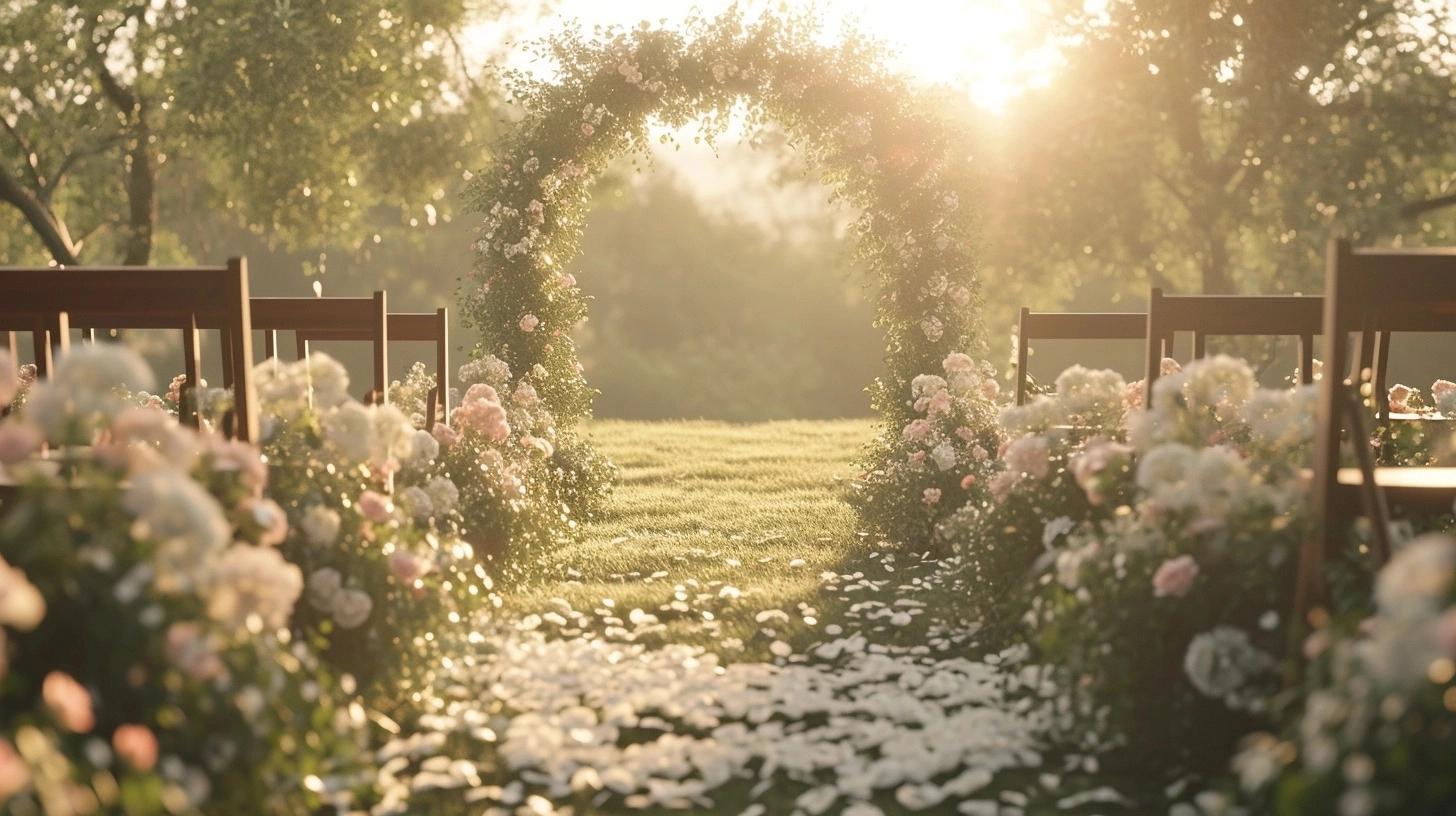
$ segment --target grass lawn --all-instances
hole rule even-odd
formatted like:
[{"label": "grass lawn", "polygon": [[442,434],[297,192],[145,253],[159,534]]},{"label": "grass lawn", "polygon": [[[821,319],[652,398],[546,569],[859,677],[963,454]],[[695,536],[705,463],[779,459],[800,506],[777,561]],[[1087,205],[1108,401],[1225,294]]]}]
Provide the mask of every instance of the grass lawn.
[{"label": "grass lawn", "polygon": [[[821,572],[852,573],[864,570],[883,546],[857,531],[855,514],[844,499],[862,447],[874,437],[875,425],[868,419],[737,424],[705,421],[658,422],[595,421],[584,430],[594,444],[620,467],[620,479],[603,520],[589,526],[582,541],[542,557],[504,590],[506,614],[523,616],[545,612],[560,598],[576,610],[603,612],[593,618],[604,630],[612,617],[628,622],[634,608],[655,616],[665,625],[646,634],[646,641],[688,643],[721,652],[725,659],[764,659],[775,636],[797,646],[823,638],[814,626],[836,603],[821,591]],[[790,612],[791,623],[770,627],[775,635],[765,637],[758,615],[769,608]]]}]

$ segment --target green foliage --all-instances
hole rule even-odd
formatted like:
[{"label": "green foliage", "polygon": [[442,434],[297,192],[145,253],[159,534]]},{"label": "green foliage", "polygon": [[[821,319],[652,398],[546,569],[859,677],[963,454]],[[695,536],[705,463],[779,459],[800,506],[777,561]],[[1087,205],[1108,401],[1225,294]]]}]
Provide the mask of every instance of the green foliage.
[{"label": "green foliage", "polygon": [[1451,127],[1450,8],[1417,0],[1296,0],[1274,3],[1204,1],[1114,0],[1094,8],[1076,0],[1058,0],[1047,14],[1054,36],[1064,41],[1065,65],[1052,83],[1020,96],[985,142],[1001,158],[998,178],[988,186],[988,233],[997,236],[986,257],[988,275],[1008,317],[1023,303],[1054,305],[1075,287],[1108,284],[1140,301],[1149,285],[1207,293],[1311,291],[1319,285],[1325,241],[1340,233],[1362,243],[1449,243],[1456,232],[1450,209],[1406,217],[1401,206],[1449,193],[1456,129]]},{"label": "green foliage", "polygon": [[372,206],[427,202],[443,185],[448,147],[467,140],[469,118],[455,98],[469,96],[473,83],[452,61],[451,35],[467,21],[467,4],[454,0],[390,0],[382,3],[246,2],[128,4],[102,0],[65,4],[23,0],[0,6],[0,28],[8,33],[0,52],[5,78],[0,81],[0,199],[16,208],[3,217],[27,225],[39,241],[11,246],[17,259],[33,259],[41,246],[56,261],[93,260],[146,264],[159,240],[156,200],[167,179],[189,181],[201,166],[209,204],[255,229],[289,240],[310,240],[324,233],[357,231]]}]

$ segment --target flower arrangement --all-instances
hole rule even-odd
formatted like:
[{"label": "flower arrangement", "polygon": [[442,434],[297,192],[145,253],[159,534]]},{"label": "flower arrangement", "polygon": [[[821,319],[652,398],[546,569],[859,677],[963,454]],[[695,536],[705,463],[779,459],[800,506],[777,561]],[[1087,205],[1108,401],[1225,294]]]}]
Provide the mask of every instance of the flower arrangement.
[{"label": "flower arrangement", "polygon": [[[301,570],[305,583],[291,622],[301,637],[323,637],[330,662],[383,692],[379,705],[407,698],[410,691],[430,681],[433,656],[451,631],[459,629],[488,603],[492,580],[474,547],[462,538],[461,489],[438,461],[441,445],[434,434],[414,427],[409,417],[392,405],[363,406],[348,395],[348,376],[343,367],[327,355],[316,354],[294,364],[261,364],[255,375],[264,418],[262,448],[269,465],[269,494],[277,498],[278,519],[256,519],[291,564]],[[497,478],[499,473],[482,473],[478,466],[460,473],[475,480]],[[464,405],[458,415],[468,421],[471,413]]]},{"label": "flower arrangement", "polygon": [[[0,507],[0,802],[16,813],[294,813],[319,807],[325,784],[363,744],[366,722],[341,702],[348,696],[287,625],[303,589],[303,575],[277,549],[283,513],[263,495],[267,471],[256,450],[182,427],[163,411],[132,405],[119,388],[148,388],[151,374],[134,353],[106,344],[76,349],[59,363],[52,379],[34,386],[22,410],[0,421],[8,472],[21,483],[19,499]],[[38,458],[42,443],[57,446],[60,458]]]},{"label": "flower arrangement", "polygon": [[1267,717],[1268,697],[1277,687],[1283,615],[1290,607],[1295,551],[1305,527],[1301,470],[1312,440],[1314,389],[1260,391],[1245,363],[1215,356],[1169,373],[1155,384],[1152,409],[1132,408],[1141,395],[1114,373],[1073,368],[1061,375],[1056,392],[1001,414],[1008,441],[996,458],[987,500],[967,504],[938,527],[974,576],[972,598],[992,645],[1023,638],[1035,648],[1038,662],[1056,667],[1077,702],[1077,715],[1061,736],[1077,744],[1097,734],[1097,748],[1120,747],[1107,761],[1209,770],[1220,765],[1239,736]]},{"label": "flower arrangement", "polygon": [[1337,619],[1311,634],[1303,646],[1310,663],[1278,733],[1260,732],[1250,736],[1231,764],[1247,801],[1262,811],[1285,815],[1334,813],[1364,816],[1380,814],[1446,813],[1456,804],[1456,692],[1456,541],[1442,534],[1415,539],[1397,551],[1380,573],[1374,589],[1375,615],[1357,623]]},{"label": "flower arrangement", "polygon": [[[567,434],[590,409],[591,396],[569,332],[586,316],[585,299],[566,266],[576,255],[592,179],[615,157],[648,144],[650,121],[681,125],[702,117],[707,138],[721,131],[736,105],[747,104],[751,125],[776,120],[808,155],[837,195],[862,212],[856,225],[861,255],[883,283],[877,323],[886,333],[888,374],[870,389],[887,430],[866,457],[870,473],[886,472],[904,459],[901,430],[918,415],[905,398],[918,376],[935,373],[951,353],[983,357],[984,343],[974,307],[978,292],[972,249],[973,220],[963,204],[972,200],[978,170],[961,148],[966,139],[905,80],[885,72],[883,52],[857,37],[838,47],[822,45],[813,14],[772,13],[750,21],[735,9],[714,20],[692,19],[680,30],[647,26],[607,30],[592,40],[573,30],[551,40],[540,54],[559,68],[550,80],[511,76],[512,94],[525,116],[493,151],[494,163],[474,178],[466,195],[483,220],[473,245],[477,262],[461,289],[462,314],[482,335],[473,356],[497,361],[512,373],[511,382],[493,385],[501,395],[528,384],[555,418],[558,435]],[[950,498],[927,482],[909,506],[939,505],[931,510],[904,511],[909,482],[885,476],[863,484],[860,505],[868,522],[911,544],[921,544]],[[592,500],[608,470],[576,442],[578,454],[558,464],[568,504]],[[975,425],[976,436],[990,435],[989,427]]]},{"label": "flower arrangement", "polygon": [[944,376],[927,374],[916,377],[910,384],[911,408],[915,415],[892,438],[876,440],[876,447],[893,454],[882,467],[865,473],[856,483],[853,498],[865,515],[874,517],[877,528],[896,541],[915,541],[930,522],[946,514],[945,508],[964,505],[973,497],[984,497],[993,452],[1001,447],[1001,439],[992,416],[992,404],[999,390],[993,372],[986,363],[977,364],[965,353],[952,353],[941,363]]}]

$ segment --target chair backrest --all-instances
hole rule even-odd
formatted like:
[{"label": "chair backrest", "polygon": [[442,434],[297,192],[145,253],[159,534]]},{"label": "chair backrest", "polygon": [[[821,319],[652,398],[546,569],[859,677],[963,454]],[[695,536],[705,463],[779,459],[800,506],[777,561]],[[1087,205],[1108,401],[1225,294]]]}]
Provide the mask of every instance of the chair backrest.
[{"label": "chair backrest", "polygon": [[265,357],[272,358],[277,356],[277,331],[290,330],[296,332],[298,358],[307,358],[310,338],[320,339],[329,332],[348,334],[347,339],[371,341],[374,347],[373,354],[374,394],[377,401],[387,402],[388,350],[390,335],[385,291],[376,291],[372,297],[258,297],[252,299],[253,327],[265,332]]},{"label": "chair backrest", "polygon": [[1149,340],[1146,354],[1144,406],[1151,407],[1153,384],[1159,377],[1163,358],[1171,355],[1173,337],[1178,332],[1193,332],[1193,359],[1202,359],[1206,353],[1206,338],[1211,335],[1234,336],[1292,335],[1299,337],[1299,367],[1301,379],[1306,385],[1313,380],[1313,337],[1321,332],[1323,298],[1292,295],[1203,295],[1175,296],[1165,295],[1160,288],[1153,288],[1150,294],[1147,329]]},{"label": "chair backrest", "polygon": [[[252,381],[251,319],[246,259],[233,257],[225,266],[177,267],[0,267],[0,330],[27,330],[36,332],[37,365],[50,371],[45,358],[52,347],[65,348],[69,328],[166,328],[183,330],[188,385],[194,388],[200,383],[200,356],[199,329],[218,329],[223,336],[224,371],[243,372],[232,384],[234,388],[236,436],[248,442],[258,440],[257,402]],[[197,422],[195,413],[183,420]]]},{"label": "chair backrest", "polygon": [[[1350,334],[1368,332],[1372,326],[1383,332],[1405,329],[1427,331],[1444,326],[1456,328],[1456,248],[1400,249],[1354,249],[1346,239],[1333,239],[1327,248],[1323,325],[1323,357],[1327,372],[1345,371],[1351,352],[1348,342]],[[1311,509],[1311,518],[1324,528],[1337,489],[1340,444],[1347,417],[1356,414],[1349,424],[1359,431],[1356,399],[1351,386],[1337,376],[1322,377],[1317,407]],[[1301,615],[1324,598],[1324,568],[1332,535],[1309,535],[1301,551],[1296,603]],[[1357,453],[1369,453],[1359,438],[1353,440]]]},{"label": "chair backrest", "polygon": [[[432,313],[391,313],[387,314],[388,340],[392,342],[431,342],[436,346],[436,387],[434,391],[433,407],[429,411],[432,418],[437,416],[448,426],[450,413],[449,390],[449,335],[448,308],[442,307]],[[297,336],[303,341],[365,341],[373,339],[371,334],[363,331],[342,329],[319,330],[300,330]]]},{"label": "chair backrest", "polygon": [[1073,313],[1033,312],[1023,306],[1020,315],[1018,339],[1015,404],[1025,405],[1029,376],[1027,370],[1030,339],[1084,340],[1145,340],[1147,330],[1147,315],[1141,312]]}]

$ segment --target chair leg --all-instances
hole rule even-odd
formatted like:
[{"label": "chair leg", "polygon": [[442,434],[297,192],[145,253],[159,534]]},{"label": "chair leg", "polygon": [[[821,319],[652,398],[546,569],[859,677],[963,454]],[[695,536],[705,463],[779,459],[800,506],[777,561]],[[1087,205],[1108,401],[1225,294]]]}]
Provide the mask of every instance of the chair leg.
[{"label": "chair leg", "polygon": [[182,422],[200,428],[201,421],[199,400],[201,381],[200,374],[201,362],[200,338],[195,315],[191,315],[189,323],[184,329],[184,361],[186,381],[184,398],[181,413]]}]

